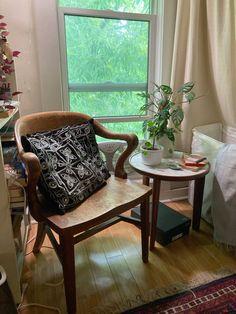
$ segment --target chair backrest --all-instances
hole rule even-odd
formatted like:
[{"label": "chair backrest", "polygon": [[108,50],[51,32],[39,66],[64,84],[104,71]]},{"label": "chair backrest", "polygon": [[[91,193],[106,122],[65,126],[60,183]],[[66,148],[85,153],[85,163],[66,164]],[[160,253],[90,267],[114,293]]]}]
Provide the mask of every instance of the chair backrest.
[{"label": "chair backrest", "polygon": [[[92,119],[92,117],[83,113],[73,112],[54,111],[50,112],[37,113],[24,116],[17,120],[15,127],[15,136],[18,149],[20,155],[22,155],[24,152],[21,142],[21,136],[24,135],[31,134],[36,132],[40,132],[58,128],[68,125],[80,124],[88,120]],[[127,175],[124,170],[124,163],[127,158],[133,151],[137,147],[138,143],[138,139],[135,134],[121,133],[116,133],[111,131],[107,129],[94,118],[94,129],[96,134],[100,136],[105,138],[110,139],[122,140],[127,142],[127,147],[118,159],[115,169],[115,175],[126,179]]]},{"label": "chair backrest", "polygon": [[17,120],[15,127],[17,144],[19,141],[17,137],[19,134],[20,136],[30,134],[37,132],[41,132],[62,127],[68,125],[80,124],[92,118],[87,115],[79,113],[63,112],[45,112],[41,113],[37,113],[24,116]]}]

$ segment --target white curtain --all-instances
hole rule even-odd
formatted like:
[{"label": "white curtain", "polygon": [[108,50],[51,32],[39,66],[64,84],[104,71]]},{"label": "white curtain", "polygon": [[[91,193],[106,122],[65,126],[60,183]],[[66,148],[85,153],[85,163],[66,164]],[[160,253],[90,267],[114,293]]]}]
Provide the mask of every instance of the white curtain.
[{"label": "white curtain", "polygon": [[223,124],[232,127],[236,127],[236,104],[235,100],[236,94],[236,38],[236,0],[208,0],[206,8],[207,16],[208,41],[210,61],[210,69],[212,81],[216,97],[218,101]]},{"label": "white curtain", "polygon": [[196,94],[201,97],[190,104],[184,104],[185,117],[182,128],[182,132],[178,137],[176,143],[176,148],[185,151],[190,151],[190,147],[193,127],[214,122],[219,122],[232,127],[236,127],[236,105],[233,100],[236,96],[235,80],[236,72],[236,11],[236,0],[177,0],[177,6],[174,36],[174,42],[172,62],[171,82],[171,86],[176,87],[187,81],[194,81]]}]

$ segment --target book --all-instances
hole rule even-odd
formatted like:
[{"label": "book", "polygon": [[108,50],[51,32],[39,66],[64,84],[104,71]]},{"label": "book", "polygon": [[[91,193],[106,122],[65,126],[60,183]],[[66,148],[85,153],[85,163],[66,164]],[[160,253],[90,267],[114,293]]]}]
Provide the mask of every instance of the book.
[{"label": "book", "polygon": [[185,156],[183,161],[184,165],[184,166],[191,167],[204,167],[208,162],[206,158],[206,157],[199,155],[192,155],[194,154]]},{"label": "book", "polygon": [[185,166],[189,166],[200,167],[204,167],[206,164],[206,162],[200,162],[196,163],[195,161],[190,159],[189,157],[188,159],[184,161]]},{"label": "book", "polygon": [[21,196],[10,196],[10,202],[12,203],[23,202],[24,200],[24,195],[23,192]]},{"label": "book", "polygon": [[9,186],[15,183],[13,182],[15,181],[17,182],[24,187],[27,185],[27,179],[25,171],[25,168],[22,162],[18,161],[15,161],[10,163],[4,164],[4,167],[5,175],[8,185]]},{"label": "book", "polygon": [[10,202],[10,208],[14,209],[13,208],[15,209],[18,208],[24,208],[25,204],[25,202],[23,201],[19,202],[13,202],[15,203]]},{"label": "book", "polygon": [[18,185],[15,184],[8,186],[8,189],[10,198],[19,197],[24,197],[24,192],[23,187],[22,187]]}]

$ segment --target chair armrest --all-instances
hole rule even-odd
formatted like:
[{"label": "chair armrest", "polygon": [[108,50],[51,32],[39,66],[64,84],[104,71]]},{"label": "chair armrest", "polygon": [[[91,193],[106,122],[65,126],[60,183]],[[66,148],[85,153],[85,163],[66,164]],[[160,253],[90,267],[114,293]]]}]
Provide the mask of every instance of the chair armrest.
[{"label": "chair armrest", "polygon": [[37,190],[37,186],[39,179],[41,171],[41,169],[38,157],[33,153],[31,152],[25,152],[22,150],[20,154],[20,157],[22,161],[25,165],[27,174],[27,193],[29,206],[31,215],[38,221],[41,221],[40,217],[41,207],[38,197]]},{"label": "chair armrest", "polygon": [[95,119],[94,120],[94,125],[95,133],[100,136],[108,139],[121,140],[125,141],[127,143],[127,147],[126,148],[119,157],[116,163],[114,172],[115,176],[122,178],[127,178],[127,174],[124,169],[124,164],[126,160],[136,148],[138,145],[138,139],[137,135],[130,133],[122,133],[114,132],[106,128]]}]

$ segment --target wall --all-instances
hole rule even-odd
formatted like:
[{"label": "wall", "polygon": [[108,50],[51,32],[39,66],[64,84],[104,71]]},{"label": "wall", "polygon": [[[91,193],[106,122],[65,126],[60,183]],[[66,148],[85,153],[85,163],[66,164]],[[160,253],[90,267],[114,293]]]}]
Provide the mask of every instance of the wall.
[{"label": "wall", "polygon": [[4,21],[7,23],[10,34],[7,38],[12,49],[20,51],[21,53],[17,59],[15,59],[15,68],[17,85],[17,89],[24,93],[18,97],[21,102],[21,113],[24,114],[31,112],[36,112],[41,110],[41,103],[39,89],[38,90],[39,82],[38,69],[36,48],[32,15],[32,1],[28,0],[15,1],[13,0],[1,0],[0,5],[0,14],[4,16]]},{"label": "wall", "polygon": [[[25,114],[47,110],[53,110],[62,107],[60,82],[59,53],[59,47],[54,45],[46,40],[55,32],[56,20],[55,0],[1,0],[0,5],[0,14],[4,16],[4,21],[7,23],[10,34],[8,37],[9,44],[13,50],[19,50],[21,53],[15,61],[15,68],[17,85],[17,89],[23,93],[18,97],[21,103],[20,114]],[[47,16],[49,11],[51,15]]]}]

